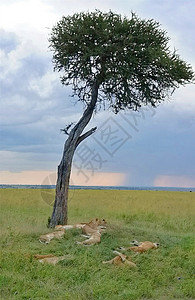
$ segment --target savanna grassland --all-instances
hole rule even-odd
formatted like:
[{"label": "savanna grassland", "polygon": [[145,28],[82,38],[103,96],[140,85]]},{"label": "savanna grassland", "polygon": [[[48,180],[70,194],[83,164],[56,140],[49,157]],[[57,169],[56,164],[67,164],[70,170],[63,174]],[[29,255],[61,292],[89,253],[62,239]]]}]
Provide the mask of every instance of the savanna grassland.
[{"label": "savanna grassland", "polygon": [[[46,226],[48,218],[52,211],[51,203],[53,199],[54,191],[50,190],[20,189],[0,189],[0,299],[38,299],[86,300],[100,299],[104,300],[157,299],[167,300],[172,299],[195,299],[195,193],[185,192],[144,191],[82,190],[71,190],[69,205],[69,224],[90,220],[95,217],[104,218],[108,221],[106,232],[102,234],[101,244],[89,247],[78,245],[74,242],[84,240],[80,235],[80,230],[69,230],[61,240],[52,240],[49,245],[41,244],[38,240],[39,236],[50,231]],[[102,261],[114,258],[113,249],[122,246],[127,247],[133,239],[140,241],[149,240],[160,243],[159,249],[142,254],[129,253],[133,261],[137,264],[137,268],[130,268],[126,266],[119,267],[112,265],[103,265]],[[67,255],[67,259],[60,262],[55,266],[40,263],[33,258],[33,254],[49,254],[49,252],[58,256]]]}]

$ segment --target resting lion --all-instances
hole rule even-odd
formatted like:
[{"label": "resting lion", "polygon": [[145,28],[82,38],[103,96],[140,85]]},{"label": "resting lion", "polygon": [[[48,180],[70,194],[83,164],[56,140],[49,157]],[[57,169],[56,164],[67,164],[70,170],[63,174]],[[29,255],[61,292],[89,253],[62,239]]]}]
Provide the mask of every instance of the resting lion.
[{"label": "resting lion", "polygon": [[82,228],[82,232],[87,235],[92,235],[98,230],[100,231],[105,228],[105,226],[107,223],[105,219],[101,219],[101,220],[97,218],[90,221],[90,222],[85,224]]},{"label": "resting lion", "polygon": [[125,264],[129,266],[130,267],[136,267],[136,264],[131,261],[129,257],[117,251],[114,251],[112,252],[118,255],[116,256],[112,259],[108,261],[103,261],[103,264],[112,264],[121,266],[121,265]]},{"label": "resting lion", "polygon": [[55,265],[60,261],[61,261],[67,258],[67,254],[66,256],[62,256],[58,257],[51,254],[47,254],[49,255],[34,255],[34,258],[38,260],[38,261],[42,263],[46,263],[50,264]]},{"label": "resting lion", "polygon": [[62,238],[65,234],[65,230],[63,229],[56,231],[46,234],[40,236],[39,241],[42,243],[46,243],[46,244],[50,243],[51,240],[55,238],[58,239]]},{"label": "resting lion", "polygon": [[64,229],[67,230],[76,228],[76,225],[56,225],[55,228],[56,230],[60,230]]},{"label": "resting lion", "polygon": [[142,253],[147,251],[151,249],[157,249],[159,247],[159,243],[155,243],[148,241],[141,242],[133,241],[132,243],[134,246],[126,248],[122,248],[122,247],[119,249],[124,250],[130,250],[138,253]]},{"label": "resting lion", "polygon": [[82,232],[87,235],[90,235],[94,233],[95,231],[103,229],[107,223],[104,218],[101,220],[97,218],[93,219],[89,222],[85,222],[72,225],[58,225],[54,228],[58,230],[64,229],[67,230],[76,228],[78,229],[82,229]]},{"label": "resting lion", "polygon": [[85,240],[81,242],[76,241],[78,242],[75,243],[82,245],[92,245],[97,244],[101,242],[101,232],[98,230],[96,230],[93,234],[89,235],[91,236]]}]

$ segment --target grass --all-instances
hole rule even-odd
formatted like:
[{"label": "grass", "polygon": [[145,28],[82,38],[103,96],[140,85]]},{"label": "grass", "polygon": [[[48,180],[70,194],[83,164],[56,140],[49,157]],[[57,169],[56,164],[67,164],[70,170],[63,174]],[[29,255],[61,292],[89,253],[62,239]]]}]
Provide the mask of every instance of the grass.
[{"label": "grass", "polygon": [[[69,224],[89,220],[94,217],[105,218],[109,221],[106,233],[102,235],[102,243],[91,247],[83,247],[79,245],[75,245],[75,241],[82,239],[78,230],[69,231],[62,240],[57,241],[53,240],[49,245],[39,244],[38,236],[49,231],[46,227],[47,220],[52,211],[52,206],[47,204],[52,202],[54,191],[50,190],[43,191],[31,189],[0,189],[0,299],[21,299],[90,300],[96,299],[109,300],[153,299],[157,300],[182,299],[195,299],[195,203],[195,194],[187,192],[143,191],[70,190],[69,215]],[[128,246],[132,239],[143,240],[152,240],[160,243],[160,249],[140,255],[130,254],[133,260],[137,265],[137,269],[131,269],[125,266],[121,267],[103,265],[101,261],[110,259],[114,257],[112,250],[120,246]],[[32,254],[47,254],[52,253],[59,256],[69,254],[69,258],[55,266],[41,264],[32,258]]]}]

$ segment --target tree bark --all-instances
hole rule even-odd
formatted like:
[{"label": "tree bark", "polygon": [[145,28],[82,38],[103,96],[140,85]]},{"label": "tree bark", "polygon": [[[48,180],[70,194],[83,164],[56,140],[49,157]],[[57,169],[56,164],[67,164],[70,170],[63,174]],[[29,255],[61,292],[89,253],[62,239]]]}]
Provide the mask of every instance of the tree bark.
[{"label": "tree bark", "polygon": [[68,197],[69,183],[71,171],[72,162],[74,153],[78,145],[86,138],[95,132],[96,128],[97,127],[93,128],[82,135],[82,132],[89,122],[91,118],[97,102],[99,83],[98,85],[98,81],[95,81],[92,87],[92,93],[91,100],[83,114],[81,118],[78,122],[70,132],[69,136],[65,143],[64,148],[62,159],[58,167],[58,173],[56,187],[55,201],[52,215],[50,220],[49,227],[54,227],[59,224],[63,225],[67,224],[68,220]]}]

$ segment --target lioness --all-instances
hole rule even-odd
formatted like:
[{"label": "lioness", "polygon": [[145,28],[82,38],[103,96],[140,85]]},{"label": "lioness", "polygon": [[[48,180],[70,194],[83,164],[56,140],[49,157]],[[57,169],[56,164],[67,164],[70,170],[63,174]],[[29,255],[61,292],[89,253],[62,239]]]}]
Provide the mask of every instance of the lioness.
[{"label": "lioness", "polygon": [[92,234],[91,235],[88,239],[87,239],[81,242],[76,241],[78,242],[76,242],[77,244],[86,245],[92,245],[97,244],[101,242],[101,234],[99,230],[97,230]]},{"label": "lioness", "polygon": [[63,229],[56,231],[43,235],[40,236],[39,240],[41,243],[45,243],[48,244],[51,240],[55,238],[58,239],[63,237],[65,233],[65,230]]},{"label": "lioness", "polygon": [[136,264],[131,261],[130,259],[131,258],[117,251],[114,251],[112,252],[118,255],[116,256],[112,259],[108,261],[103,261],[104,264],[109,264],[120,265],[125,264],[129,266],[130,267],[136,267]]},{"label": "lioness", "polygon": [[100,219],[97,218],[90,221],[90,222],[85,224],[82,228],[82,232],[85,234],[90,235],[96,234],[94,233],[98,230],[100,231],[105,228],[105,226],[107,223],[105,219],[100,220]]},{"label": "lioness", "polygon": [[58,257],[51,254],[47,254],[49,255],[34,255],[34,258],[38,259],[38,261],[42,263],[46,263],[54,265],[56,265],[58,262],[67,258],[67,256],[64,256]]},{"label": "lioness", "polygon": [[63,229],[67,230],[76,228],[79,229],[83,229],[85,226],[85,230],[82,232],[87,234],[86,229],[87,231],[88,226],[92,229],[98,230],[96,229],[102,229],[103,225],[104,225],[108,222],[105,221],[105,219],[99,220],[98,218],[94,218],[96,219],[93,219],[89,222],[83,222],[72,225],[57,225],[56,224],[55,229],[59,230]]},{"label": "lioness", "polygon": [[133,241],[132,243],[134,246],[126,248],[122,248],[121,246],[121,250],[131,250],[138,253],[142,253],[147,251],[151,249],[157,249],[159,247],[159,243],[155,243],[148,241],[141,242]]}]

